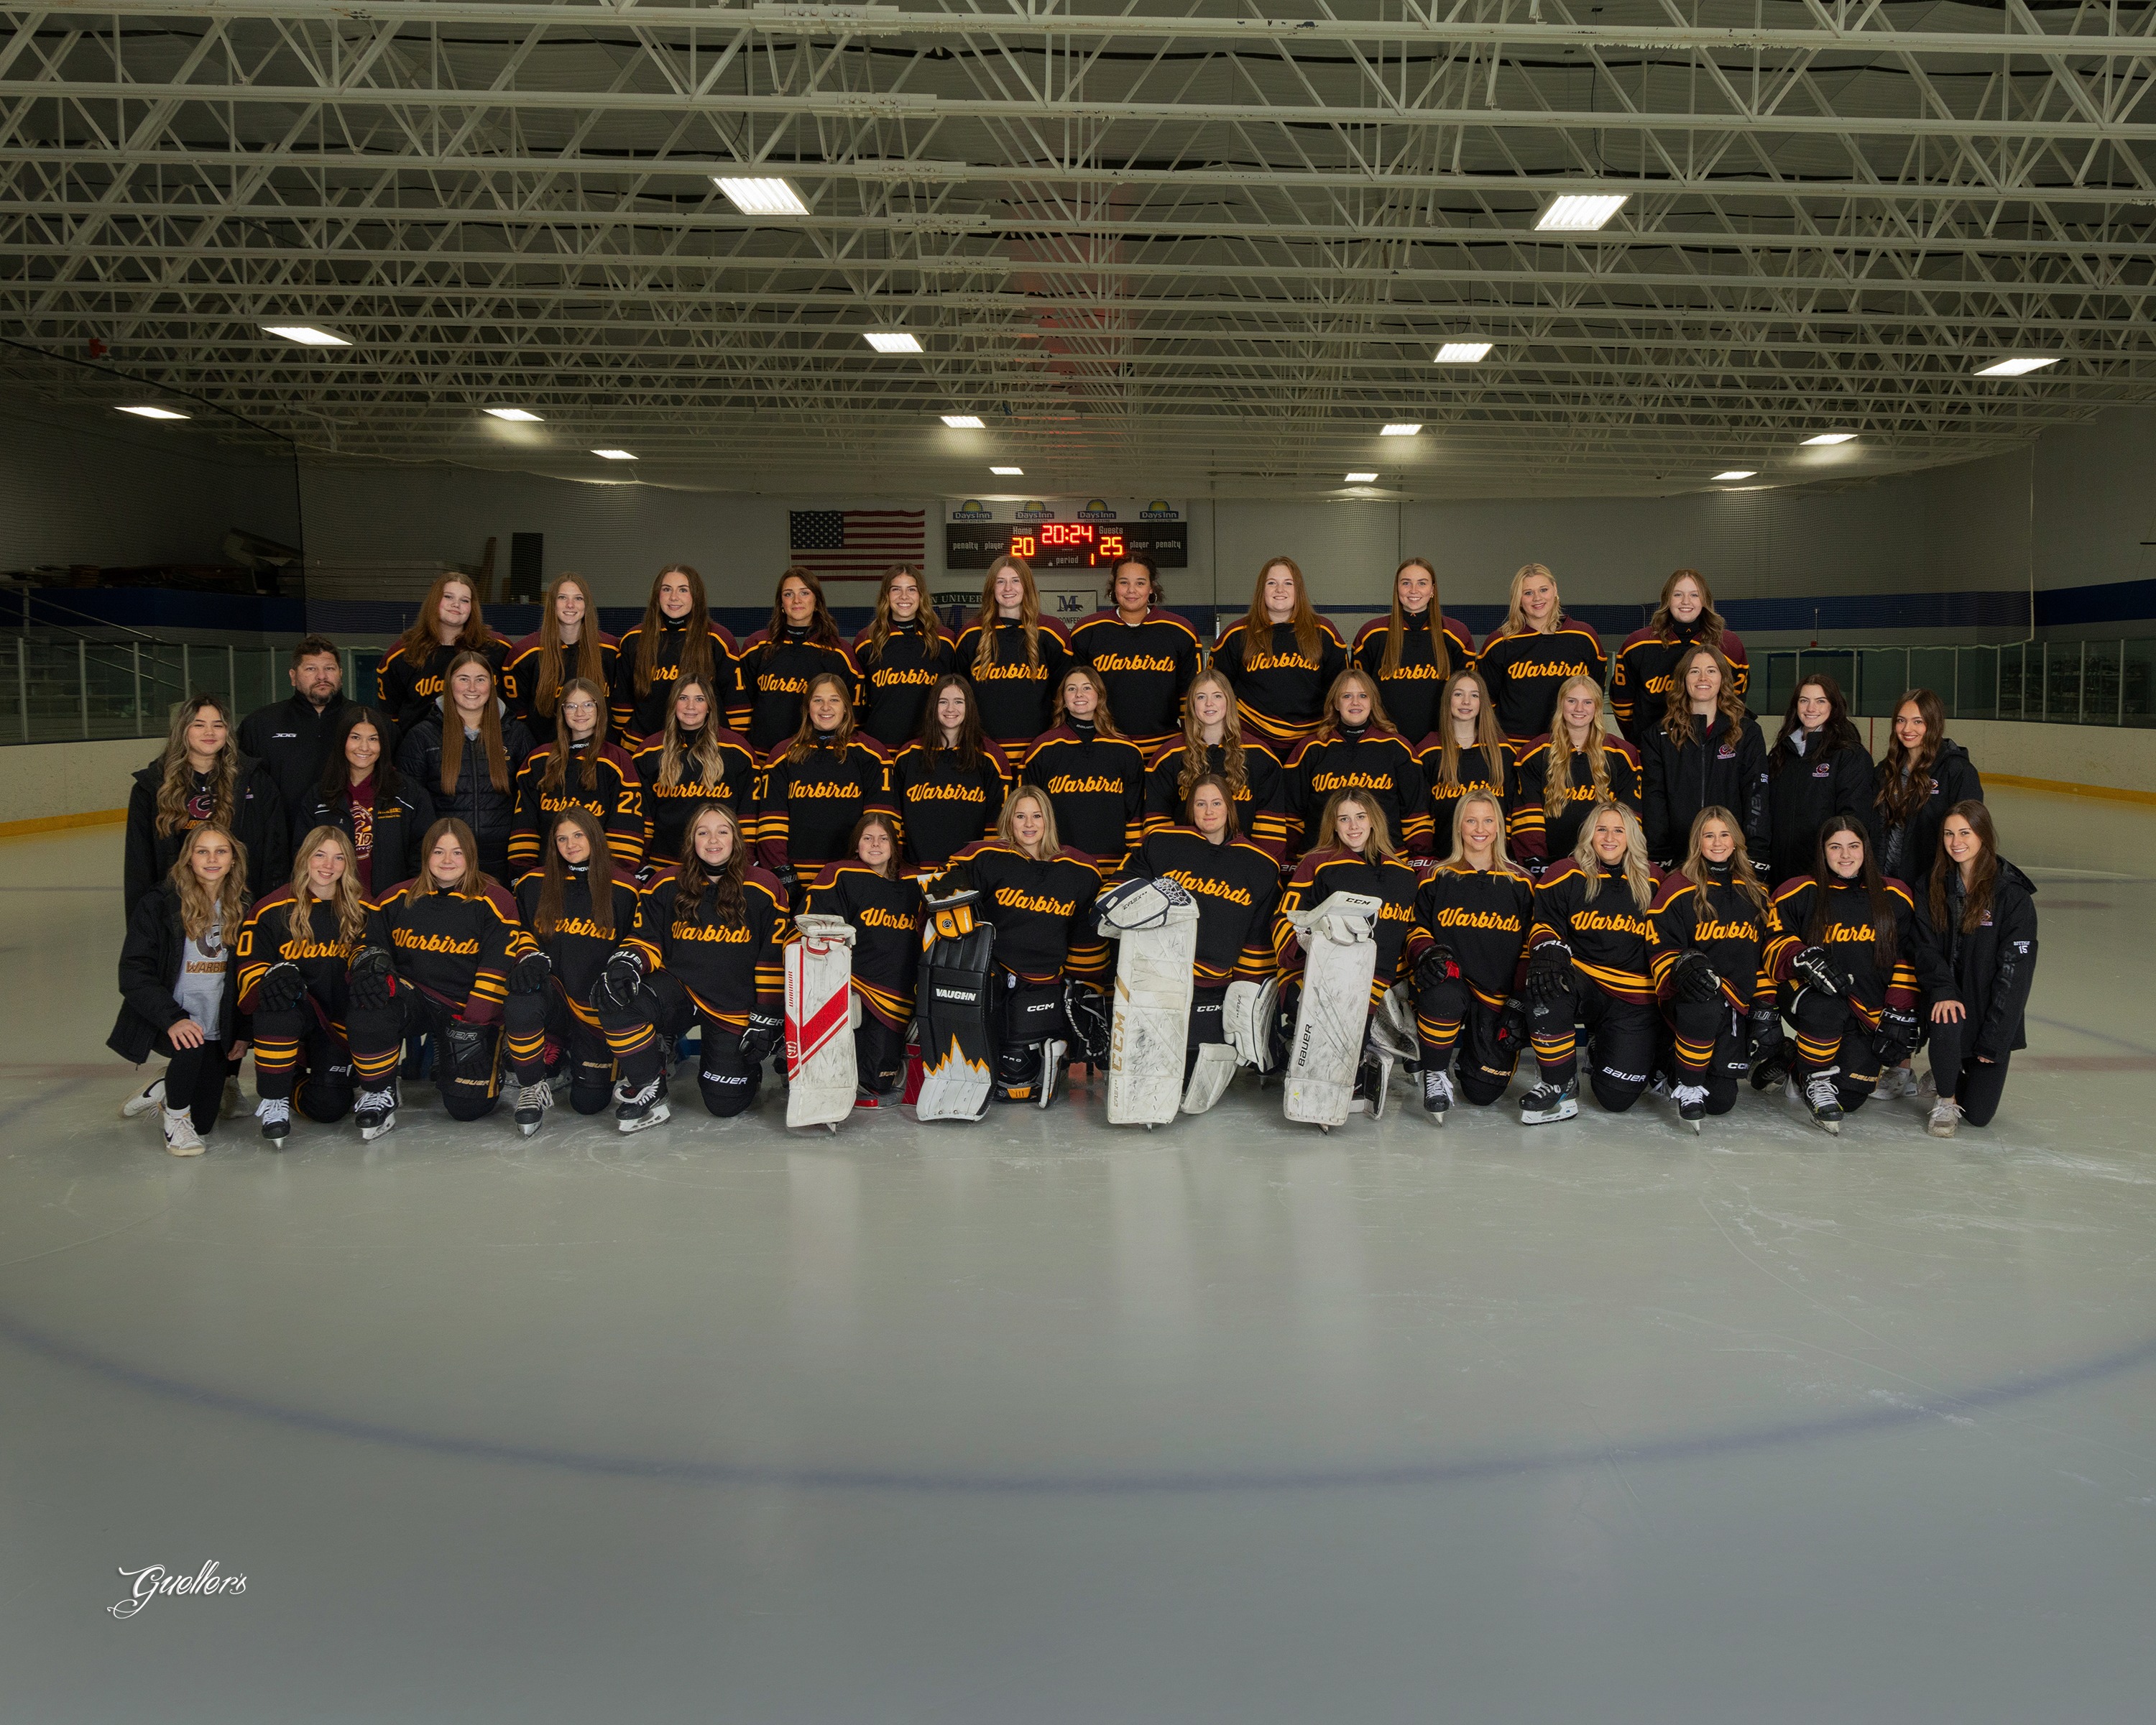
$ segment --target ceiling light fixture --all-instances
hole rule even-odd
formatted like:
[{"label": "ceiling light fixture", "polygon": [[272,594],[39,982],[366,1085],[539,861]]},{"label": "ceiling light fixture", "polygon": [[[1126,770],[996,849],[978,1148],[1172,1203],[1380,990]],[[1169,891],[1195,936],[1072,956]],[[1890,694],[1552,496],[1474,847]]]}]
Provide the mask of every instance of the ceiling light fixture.
[{"label": "ceiling light fixture", "polygon": [[1017,466],[992,465],[989,470],[993,475],[1001,476],[1023,476],[1023,469]]},{"label": "ceiling light fixture", "polygon": [[264,331],[304,346],[320,347],[345,347],[353,345],[349,339],[326,329],[308,325],[285,325],[264,323],[259,326]]},{"label": "ceiling light fixture", "polygon": [[1537,231],[1591,231],[1601,228],[1628,200],[1625,194],[1569,194],[1558,197],[1545,208],[1535,224]]},{"label": "ceiling light fixture", "polygon": [[160,407],[146,405],[121,406],[117,411],[145,418],[163,421],[188,420],[191,415]]},{"label": "ceiling light fixture", "polygon": [[1434,362],[1440,364],[1473,363],[1481,362],[1491,352],[1493,344],[1486,340],[1476,338],[1451,341],[1444,343],[1435,356]]},{"label": "ceiling light fixture", "polygon": [[1712,475],[1714,481],[1730,481],[1739,480],[1756,476],[1756,470],[1728,470]]},{"label": "ceiling light fixture", "polygon": [[499,408],[491,407],[482,409],[486,414],[505,421],[521,423],[543,423],[541,416],[521,408]]},{"label": "ceiling light fixture", "polygon": [[634,453],[621,449],[593,449],[591,453],[602,459],[617,461],[633,461],[639,459]]},{"label": "ceiling light fixture", "polygon": [[958,429],[984,429],[984,421],[978,415],[958,413],[947,413],[941,416],[943,424],[948,428]]},{"label": "ceiling light fixture", "polygon": [[870,331],[865,333],[864,338],[871,347],[880,353],[918,353],[923,351],[921,343],[916,336],[906,331]]},{"label": "ceiling light fixture", "polygon": [[742,213],[751,215],[804,215],[808,213],[803,199],[786,179],[773,177],[737,177],[713,176],[715,183]]},{"label": "ceiling light fixture", "polygon": [[1420,423],[1398,422],[1385,424],[1382,427],[1381,436],[1413,436],[1419,434],[1422,427]]},{"label": "ceiling light fixture", "polygon": [[1981,377],[2019,377],[2057,363],[2060,356],[2022,356],[2003,358],[1977,369],[1975,375]]},{"label": "ceiling light fixture", "polygon": [[1374,472],[1349,472],[1344,477],[1347,483],[1354,484],[1373,483],[1378,480],[1378,475]]},{"label": "ceiling light fixture", "polygon": [[1805,446],[1828,446],[1841,444],[1854,439],[1857,434],[1847,432],[1832,432],[1816,434],[1801,440]]}]

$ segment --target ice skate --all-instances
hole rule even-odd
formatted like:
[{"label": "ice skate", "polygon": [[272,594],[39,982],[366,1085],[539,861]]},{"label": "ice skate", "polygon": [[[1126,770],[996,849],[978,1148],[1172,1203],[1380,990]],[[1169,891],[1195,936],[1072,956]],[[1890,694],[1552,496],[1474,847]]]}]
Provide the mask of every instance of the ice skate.
[{"label": "ice skate", "polygon": [[528,1139],[539,1131],[547,1111],[554,1105],[555,1093],[550,1083],[543,1080],[538,1082],[521,1086],[515,1111],[515,1122],[521,1134]]},{"label": "ice skate", "polygon": [[1831,1135],[1839,1135],[1844,1115],[1831,1073],[1820,1070],[1804,1080],[1803,1100],[1815,1123]]},{"label": "ice skate", "polygon": [[634,1133],[665,1123],[670,1117],[663,1071],[634,1092],[629,1091],[625,1080],[616,1090],[620,1100],[615,1110],[618,1131],[624,1134]]},{"label": "ice skate", "polygon": [[1521,1117],[1522,1125],[1552,1123],[1575,1117],[1578,1112],[1578,1088],[1577,1077],[1561,1086],[1546,1083],[1539,1084],[1521,1099]]},{"label": "ice skate", "polygon": [[1705,1086],[1697,1085],[1679,1085],[1670,1092],[1678,1106],[1680,1122],[1689,1124],[1696,1134],[1702,1132],[1707,1110],[1707,1091]]},{"label": "ice skate", "polygon": [[1430,1067],[1423,1071],[1423,1105],[1433,1125],[1441,1127],[1445,1124],[1445,1117],[1453,1104],[1454,1098],[1449,1075],[1442,1070]]},{"label": "ice skate", "polygon": [[355,1119],[362,1142],[371,1142],[394,1128],[398,1103],[397,1092],[393,1086],[384,1089],[364,1091],[359,1096],[355,1108]]},{"label": "ice skate", "polygon": [[289,1101],[263,1098],[254,1112],[261,1122],[260,1130],[262,1136],[274,1149],[281,1149],[290,1132],[290,1106]]}]

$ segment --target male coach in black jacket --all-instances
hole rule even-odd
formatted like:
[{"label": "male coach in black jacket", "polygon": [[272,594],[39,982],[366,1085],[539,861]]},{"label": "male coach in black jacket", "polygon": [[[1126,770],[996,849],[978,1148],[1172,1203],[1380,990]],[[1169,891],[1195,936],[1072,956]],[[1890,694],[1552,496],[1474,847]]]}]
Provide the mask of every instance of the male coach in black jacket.
[{"label": "male coach in black jacket", "polygon": [[329,741],[343,706],[341,661],[336,644],[323,636],[310,634],[293,649],[288,675],[294,694],[255,711],[244,719],[238,735],[240,751],[264,764],[280,792],[285,807],[296,822],[314,808]]}]

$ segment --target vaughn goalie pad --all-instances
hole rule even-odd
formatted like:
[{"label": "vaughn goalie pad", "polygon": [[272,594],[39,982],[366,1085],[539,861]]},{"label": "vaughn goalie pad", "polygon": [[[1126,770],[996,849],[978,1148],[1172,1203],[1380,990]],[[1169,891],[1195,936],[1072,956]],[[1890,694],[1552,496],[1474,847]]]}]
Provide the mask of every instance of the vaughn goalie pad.
[{"label": "vaughn goalie pad", "polygon": [[913,1038],[920,1053],[921,1079],[915,1100],[917,1119],[979,1120],[987,1111],[993,1067],[991,978],[993,929],[975,921],[973,906],[978,895],[970,891],[928,902],[917,984]]},{"label": "vaughn goalie pad", "polygon": [[824,1126],[832,1130],[852,1111],[857,1084],[850,966],[855,932],[844,918],[805,914],[795,919],[800,938],[783,947],[785,1045],[790,1083],[786,1106],[788,1127]]},{"label": "vaughn goalie pad", "polygon": [[1111,1124],[1161,1125],[1173,1119],[1183,1094],[1183,1075],[1193,993],[1199,910],[1193,896],[1176,882],[1161,878],[1130,880],[1101,896],[1096,910],[1099,932],[1119,942],[1110,1049],[1107,1117]]},{"label": "vaughn goalie pad", "polygon": [[1286,1066],[1285,1113],[1287,1119],[1329,1129],[1346,1121],[1363,1044],[1376,954],[1372,932],[1383,901],[1371,896],[1334,893],[1313,910],[1291,915],[1305,959],[1302,991]]}]

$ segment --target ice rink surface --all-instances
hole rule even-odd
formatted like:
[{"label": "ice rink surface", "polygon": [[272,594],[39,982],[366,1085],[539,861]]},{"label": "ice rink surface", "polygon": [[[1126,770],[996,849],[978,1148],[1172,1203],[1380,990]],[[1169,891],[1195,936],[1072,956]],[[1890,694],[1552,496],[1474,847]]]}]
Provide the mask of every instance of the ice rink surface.
[{"label": "ice rink surface", "polygon": [[[1696,1140],[1663,1103],[1526,1132],[1511,1106],[1458,1111],[1441,1133],[1395,1088],[1395,1113],[1321,1137],[1243,1077],[1215,1114],[1152,1134],[1107,1128],[1096,1092],[965,1127],[859,1115],[838,1134],[786,1135],[778,1100],[721,1125],[679,1086],[670,1126],[630,1139],[560,1107],[528,1143],[506,1118],[451,1127],[421,1086],[381,1143],[300,1122],[281,1155],[235,1120],[187,1161],[116,1110],[137,1078],[105,1050],[120,929],[117,828],[0,845],[0,1720],[13,1721],[2146,1721],[2156,1707],[2156,811],[2006,790],[1994,795],[2005,851],[2038,880],[2042,949],[2030,1034],[1994,1127],[1931,1141],[1914,1101],[1871,1105],[1830,1140],[1788,1103],[1751,1096]],[[160,1599],[120,1622],[121,1570],[216,1562],[244,1594]]]}]

